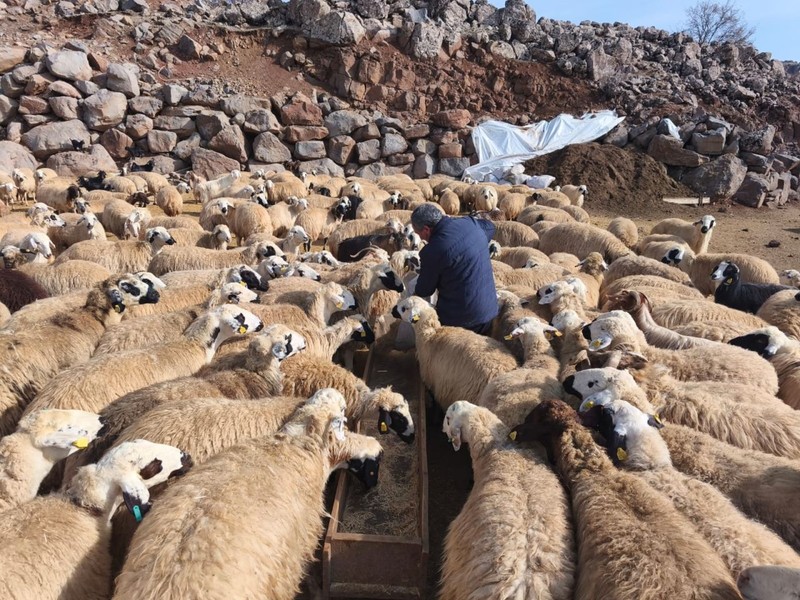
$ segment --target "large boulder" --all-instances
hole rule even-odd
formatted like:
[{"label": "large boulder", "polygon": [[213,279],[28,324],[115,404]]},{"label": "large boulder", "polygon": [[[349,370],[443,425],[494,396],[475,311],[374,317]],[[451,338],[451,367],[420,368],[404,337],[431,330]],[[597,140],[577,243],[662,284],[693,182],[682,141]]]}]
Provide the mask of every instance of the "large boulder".
[{"label": "large boulder", "polygon": [[321,158],[321,159],[299,162],[297,166],[298,171],[310,172],[313,170],[320,174],[326,174],[335,177],[344,177],[345,175],[343,168],[336,164],[329,158]]},{"label": "large boulder", "polygon": [[271,103],[269,99],[242,95],[235,95],[221,100],[220,107],[228,117],[234,117],[237,113],[246,114],[252,111],[270,109]]},{"label": "large boulder", "polygon": [[771,125],[767,126],[754,132],[743,135],[740,140],[740,149],[743,151],[765,155],[771,153],[774,139],[776,131],[775,127]]},{"label": "large boulder", "polygon": [[739,158],[732,154],[726,154],[710,162],[690,170],[683,178],[681,182],[700,194],[707,195],[715,199],[727,198],[732,196],[740,187],[747,173],[747,166]]},{"label": "large boulder", "polygon": [[267,131],[277,133],[281,131],[281,126],[277,118],[272,111],[267,108],[263,108],[250,111],[246,113],[244,122],[242,126],[245,132],[252,133],[261,133]]},{"label": "large boulder", "polygon": [[330,137],[342,135],[348,135],[357,129],[367,124],[367,119],[362,115],[356,112],[347,110],[339,110],[330,113],[324,120],[324,125],[327,129]]},{"label": "large boulder", "polygon": [[74,150],[72,140],[80,141],[87,145],[90,143],[90,136],[85,124],[81,121],[76,119],[71,121],[49,123],[35,127],[22,136],[22,144],[31,150],[36,158],[43,160],[60,151]]},{"label": "large boulder", "polygon": [[724,151],[726,144],[726,130],[722,128],[708,133],[693,133],[692,138],[692,145],[697,152],[707,155],[719,155]]},{"label": "large boulder", "polygon": [[512,38],[523,43],[533,41],[536,30],[536,13],[522,0],[507,0],[505,6],[500,12],[500,17],[501,23],[510,29]]},{"label": "large boulder", "polygon": [[235,169],[241,169],[240,163],[217,152],[198,147],[196,147],[191,154],[191,160],[193,172],[207,179],[212,179],[226,174]]},{"label": "large boulder", "polygon": [[0,125],[4,125],[14,117],[17,113],[18,107],[18,103],[14,100],[3,95],[0,95]]},{"label": "large boulder", "polygon": [[454,177],[461,177],[463,173],[470,165],[470,159],[465,157],[463,158],[451,158],[441,159],[439,162],[439,169],[441,173]]},{"label": "large boulder", "polygon": [[469,111],[465,109],[450,109],[435,114],[432,118],[433,123],[437,126],[452,129],[460,129],[464,128],[470,123],[471,115]]},{"label": "large boulder", "polygon": [[297,93],[285,104],[280,108],[281,116],[281,121],[283,125],[312,125],[319,126],[323,124],[323,114],[321,108],[305,95]]},{"label": "large boulder", "polygon": [[777,181],[777,177],[772,180],[766,176],[755,173],[749,172],[746,175],[742,184],[732,197],[735,202],[758,209],[763,203],[766,197],[767,193],[774,189],[773,183]]},{"label": "large boulder", "polygon": [[123,93],[126,97],[130,98],[135,97],[140,95],[140,88],[138,80],[139,66],[129,63],[120,64],[118,63],[110,63],[106,72],[107,78],[105,87],[110,90]]},{"label": "large boulder", "polygon": [[323,17],[331,12],[331,6],[324,0],[290,0],[288,4],[288,15],[291,22],[301,25],[311,23]]},{"label": "large boulder", "polygon": [[314,140],[312,141],[303,141],[295,143],[294,152],[295,157],[300,160],[310,160],[322,158],[326,157],[326,150],[324,141]]},{"label": "large boulder", "polygon": [[365,37],[366,31],[359,18],[351,12],[333,11],[306,25],[308,35],[313,39],[328,44],[342,46],[356,45]]},{"label": "large boulder", "polygon": [[117,167],[113,159],[102,145],[94,144],[88,153],[71,151],[59,153],[50,157],[47,162],[47,167],[56,171],[60,176],[69,177],[77,177],[101,170],[112,172],[116,171]]},{"label": "large boulder", "polygon": [[208,143],[208,148],[241,162],[247,162],[247,147],[243,132],[237,125],[227,125],[220,130]]},{"label": "large boulder", "polygon": [[0,47],[0,74],[6,73],[21,63],[24,62],[27,50],[22,47]]},{"label": "large boulder", "polygon": [[127,98],[123,93],[110,91],[102,88],[99,92],[91,96],[85,100],[83,108],[83,120],[90,129],[98,131],[104,131],[123,122],[127,108]]},{"label": "large boulder", "polygon": [[267,163],[281,163],[291,161],[291,152],[281,141],[277,136],[269,132],[265,132],[257,135],[253,143],[253,155],[256,161]]},{"label": "large boulder", "polygon": [[89,63],[87,54],[80,51],[64,50],[52,51],[48,53],[45,59],[45,65],[50,73],[58,77],[72,81],[77,80],[89,80],[92,76],[92,69]]},{"label": "large boulder", "polygon": [[172,151],[178,143],[178,137],[176,133],[170,131],[156,130],[152,130],[147,133],[147,140],[149,151],[155,154],[166,153]]},{"label": "large boulder", "polygon": [[667,135],[655,135],[650,142],[648,149],[648,154],[656,160],[665,164],[673,166],[696,167],[701,165],[708,161],[708,158],[690,150],[684,148],[682,141],[671,136]]},{"label": "large boulder", "polygon": [[36,169],[38,164],[33,155],[24,147],[19,144],[9,141],[0,141],[0,170],[10,174],[15,168],[21,168]]},{"label": "large boulder", "polygon": [[422,60],[433,60],[437,58],[443,42],[444,33],[443,29],[432,23],[415,23],[409,44],[409,53],[415,58]]}]

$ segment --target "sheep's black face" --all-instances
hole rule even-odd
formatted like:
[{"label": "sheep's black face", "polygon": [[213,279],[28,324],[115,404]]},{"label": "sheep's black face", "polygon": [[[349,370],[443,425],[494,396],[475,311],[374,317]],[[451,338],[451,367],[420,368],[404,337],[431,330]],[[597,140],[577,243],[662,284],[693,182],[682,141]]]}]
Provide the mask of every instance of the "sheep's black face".
[{"label": "sheep's black face", "polygon": [[247,288],[253,291],[268,291],[269,285],[267,281],[259,276],[259,274],[250,269],[240,269],[240,275]]},{"label": "sheep's black face", "polygon": [[575,381],[575,376],[571,375],[565,379],[562,385],[565,391],[566,392],[580,399],[584,399],[581,393],[575,389],[574,385]]},{"label": "sheep's black face", "polygon": [[377,485],[379,476],[381,455],[375,458],[367,457],[363,459],[352,459],[347,462],[347,470],[352,473],[364,484],[367,489],[371,489]]},{"label": "sheep's black face", "polygon": [[173,245],[177,242],[176,241],[174,238],[170,237],[165,243],[168,245]]},{"label": "sheep's black face", "polygon": [[401,316],[398,308],[396,304],[392,309],[391,314],[394,318],[399,319],[401,318]]},{"label": "sheep's black face", "polygon": [[379,415],[378,428],[380,433],[384,434],[388,433],[388,429],[395,431],[401,440],[408,444],[412,443],[415,438],[415,432],[410,431],[410,424],[408,420],[403,414],[396,410],[388,411],[384,409],[379,409]]},{"label": "sheep's black face", "polygon": [[97,438],[101,438],[105,436],[109,431],[109,425],[107,417],[103,416],[99,416],[99,420],[101,427],[96,436]]},{"label": "sheep's black face", "polygon": [[679,264],[681,261],[681,253],[680,249],[672,249],[667,253],[666,258],[661,260],[668,264]]},{"label": "sheep's black face", "polygon": [[351,337],[352,340],[367,344],[371,344],[375,342],[375,335],[373,330],[367,322],[363,322],[360,330],[354,331]]},{"label": "sheep's black face", "polygon": [[394,272],[390,270],[380,275],[379,278],[383,285],[389,290],[399,292],[403,292],[404,288],[403,282],[399,280]]},{"label": "sheep's black face", "polygon": [[181,459],[180,457],[181,466],[169,473],[169,478],[177,477],[185,475],[188,471],[193,465],[193,460],[190,455],[184,452],[181,452]]},{"label": "sheep's black face", "polygon": [[753,333],[737,337],[729,341],[729,344],[755,352],[761,356],[767,358],[774,354],[767,351],[770,342],[768,334],[763,333]]},{"label": "sheep's black face", "polygon": [[586,324],[582,329],[582,334],[585,339],[590,341],[592,340],[592,336],[590,326],[590,324]]}]

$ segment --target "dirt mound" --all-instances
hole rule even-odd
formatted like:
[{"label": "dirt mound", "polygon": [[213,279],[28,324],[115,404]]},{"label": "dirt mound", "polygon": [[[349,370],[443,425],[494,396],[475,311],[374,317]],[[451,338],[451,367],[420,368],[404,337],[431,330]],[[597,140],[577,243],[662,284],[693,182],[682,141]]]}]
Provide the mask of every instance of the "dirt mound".
[{"label": "dirt mound", "polygon": [[548,174],[554,176],[560,184],[585,184],[589,189],[589,203],[593,209],[618,210],[621,215],[641,214],[661,206],[662,197],[679,196],[695,196],[692,191],[669,177],[663,165],[644,153],[621,149],[615,146],[593,143],[570,146],[550,154],[533,159],[525,163],[526,174]]}]

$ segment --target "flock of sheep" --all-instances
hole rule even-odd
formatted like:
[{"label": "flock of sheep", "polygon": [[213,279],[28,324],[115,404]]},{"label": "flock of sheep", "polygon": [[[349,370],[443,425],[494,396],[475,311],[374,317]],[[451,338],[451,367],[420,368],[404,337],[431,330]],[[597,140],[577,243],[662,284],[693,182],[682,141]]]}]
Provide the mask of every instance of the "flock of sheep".
[{"label": "flock of sheep", "polygon": [[[789,599],[800,589],[800,514],[793,503],[800,475],[800,293],[797,272],[778,273],[766,262],[748,255],[709,253],[715,218],[662,221],[642,240],[634,223],[622,217],[600,230],[584,211],[585,185],[544,190],[392,175],[372,181],[303,174],[234,171],[214,180],[168,178],[149,171],[102,172],[74,180],[44,169],[0,174],[1,207],[27,205],[0,218],[0,354],[0,589],[7,598],[294,598],[321,536],[325,484],[332,470],[345,468],[369,488],[377,483],[382,451],[379,442],[345,427],[364,418],[378,418],[379,430],[411,444],[416,432],[406,398],[388,388],[371,389],[352,372],[354,350],[368,343],[390,352],[400,320],[413,326],[422,380],[443,412],[443,428],[455,450],[469,444],[475,485],[446,537],[440,597],[447,600],[533,598],[625,599],[708,598]],[[496,233],[489,247],[501,309],[490,337],[440,325],[434,306],[412,294],[422,242],[409,226],[411,210],[428,201],[450,216],[466,212],[495,221]],[[199,202],[199,218],[183,216],[184,203]]]}]

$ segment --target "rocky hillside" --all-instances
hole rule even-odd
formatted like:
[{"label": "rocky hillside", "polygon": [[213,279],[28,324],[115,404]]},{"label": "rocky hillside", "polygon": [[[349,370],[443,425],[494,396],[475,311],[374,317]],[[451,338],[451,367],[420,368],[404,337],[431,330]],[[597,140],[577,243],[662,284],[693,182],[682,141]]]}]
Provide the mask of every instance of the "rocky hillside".
[{"label": "rocky hillside", "polygon": [[[800,171],[797,143],[800,139],[800,83],[796,63],[784,64],[748,45],[699,45],[683,34],[621,24],[569,23],[536,17],[534,10],[519,0],[511,0],[500,10],[484,2],[441,0],[426,2],[361,0],[330,2],[326,0],[149,2],[145,0],[67,0],[45,5],[36,0],[8,0],[0,8],[0,82],[0,135],[10,143],[20,143],[41,160],[70,173],[135,157],[153,158],[161,171],[193,167],[208,175],[242,164],[314,167],[344,174],[376,175],[401,171],[420,177],[439,171],[456,176],[476,160],[469,129],[488,116],[522,124],[566,112],[613,108],[628,119],[602,142],[645,154],[664,165],[670,175],[698,193],[758,206],[765,202],[780,204],[795,196]],[[84,142],[85,153],[73,151],[72,140]],[[31,47],[32,31],[41,40]]]}]

